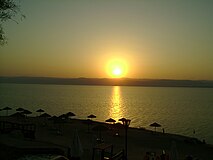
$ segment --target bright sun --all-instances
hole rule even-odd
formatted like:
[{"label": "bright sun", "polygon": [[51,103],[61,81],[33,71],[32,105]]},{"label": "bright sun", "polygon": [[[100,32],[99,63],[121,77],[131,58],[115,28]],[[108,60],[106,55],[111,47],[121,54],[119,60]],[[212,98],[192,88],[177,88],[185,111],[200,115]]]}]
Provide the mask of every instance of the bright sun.
[{"label": "bright sun", "polygon": [[122,70],[120,68],[116,68],[113,70],[113,74],[116,76],[120,76],[122,74]]},{"label": "bright sun", "polygon": [[107,71],[109,76],[113,78],[120,78],[126,76],[127,72],[127,66],[125,61],[123,60],[119,60],[117,59],[115,60],[116,59],[109,61],[106,68]]}]

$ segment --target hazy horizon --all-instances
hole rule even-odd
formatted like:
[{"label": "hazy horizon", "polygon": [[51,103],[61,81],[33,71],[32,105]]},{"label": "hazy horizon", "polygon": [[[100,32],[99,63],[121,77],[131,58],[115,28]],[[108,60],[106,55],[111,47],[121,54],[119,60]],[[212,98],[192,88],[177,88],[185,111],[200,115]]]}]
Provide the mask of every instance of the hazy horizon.
[{"label": "hazy horizon", "polygon": [[205,0],[172,1],[168,0],[156,1],[135,0],[101,1],[97,0],[91,1],[84,0],[74,1],[63,1],[53,0],[49,1],[37,0],[20,0],[20,10],[27,18],[16,24],[13,20],[2,24],[8,39],[8,44],[0,47],[0,76],[12,76],[74,78],[82,77],[91,78],[119,78],[124,77],[138,79],[164,79],[187,80],[213,80],[213,67],[212,63],[213,57],[213,19],[213,1]]},{"label": "hazy horizon", "polygon": [[0,75],[0,78],[51,78],[55,79],[53,78],[58,79],[82,79],[80,78],[85,79],[116,79],[114,80],[118,79],[116,80],[121,79],[133,79],[138,80],[136,79],[141,80],[173,80],[182,81],[180,80],[187,81],[213,81],[213,80],[201,79],[176,79],[160,78],[136,78],[122,77],[118,78],[106,77],[61,77],[51,76],[53,77],[49,76],[20,76],[22,75],[18,76],[4,76]]}]

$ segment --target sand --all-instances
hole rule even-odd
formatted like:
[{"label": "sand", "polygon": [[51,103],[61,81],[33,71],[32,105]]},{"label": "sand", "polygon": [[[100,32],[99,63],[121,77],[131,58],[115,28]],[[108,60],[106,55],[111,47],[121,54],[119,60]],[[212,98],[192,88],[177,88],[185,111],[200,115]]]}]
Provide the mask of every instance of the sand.
[{"label": "sand", "polygon": [[[73,139],[75,130],[77,130],[80,141],[83,149],[83,153],[80,159],[87,160],[92,160],[92,155],[93,147],[98,143],[97,139],[100,135],[100,132],[92,130],[93,127],[101,124],[107,126],[109,129],[101,132],[101,135],[105,144],[113,144],[113,152],[116,153],[125,148],[125,131],[123,126],[115,127],[106,123],[94,122],[89,126],[90,130],[88,132],[88,125],[85,120],[73,119],[69,119],[62,123],[54,123],[46,118],[34,117],[28,117],[23,119],[19,119],[10,117],[0,117],[0,121],[6,121],[22,123],[32,123],[36,124],[36,128],[35,139],[25,138],[20,131],[13,131],[10,133],[4,134],[0,134],[0,145],[1,149],[0,154],[0,159],[13,159],[27,153],[41,153],[39,152],[50,153],[63,154],[67,157],[68,149],[73,147]],[[128,160],[143,160],[147,152],[154,152],[160,156],[164,150],[167,155],[171,157],[175,150],[178,154],[179,159],[182,160],[188,155],[192,155],[192,156],[202,160],[209,160],[213,159],[213,146],[209,144],[203,144],[199,141],[190,137],[165,133],[156,132],[144,129],[128,128],[128,134],[127,138],[128,142]],[[113,135],[118,131],[119,136]],[[96,157],[99,155],[96,153]]]}]

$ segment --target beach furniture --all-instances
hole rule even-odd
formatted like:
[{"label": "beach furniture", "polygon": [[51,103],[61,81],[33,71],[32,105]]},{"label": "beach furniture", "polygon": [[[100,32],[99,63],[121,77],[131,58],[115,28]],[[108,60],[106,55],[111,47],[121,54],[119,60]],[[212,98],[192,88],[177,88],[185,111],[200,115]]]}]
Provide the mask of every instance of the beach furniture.
[{"label": "beach furniture", "polygon": [[[102,160],[111,159],[113,156],[113,145],[111,144],[100,143],[102,144],[98,144],[95,146],[93,148],[92,160],[95,160],[95,156],[97,152],[100,152],[100,156],[98,160]],[[105,157],[106,153],[108,153],[107,158]]]},{"label": "beach furniture", "polygon": [[15,130],[20,130],[25,138],[35,139],[36,124],[35,126],[35,124],[15,123],[4,121],[0,121],[0,132],[3,133],[9,133]]},{"label": "beach furniture", "polygon": [[93,131],[97,131],[99,135],[99,139],[98,137],[97,142],[103,142],[103,138],[101,133],[104,131],[107,131],[109,128],[107,126],[103,125],[97,125],[92,128]]}]

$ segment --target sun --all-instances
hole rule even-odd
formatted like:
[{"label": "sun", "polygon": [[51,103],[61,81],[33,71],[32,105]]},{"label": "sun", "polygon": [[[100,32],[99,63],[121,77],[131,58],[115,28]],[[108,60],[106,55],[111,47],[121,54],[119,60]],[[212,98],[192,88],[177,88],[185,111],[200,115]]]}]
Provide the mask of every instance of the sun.
[{"label": "sun", "polygon": [[127,65],[125,61],[120,59],[112,59],[114,60],[110,60],[107,65],[106,69],[108,74],[111,78],[121,78],[125,76],[126,76],[127,72]]},{"label": "sun", "polygon": [[115,68],[112,72],[115,76],[119,76],[123,73],[122,72],[121,68]]}]

